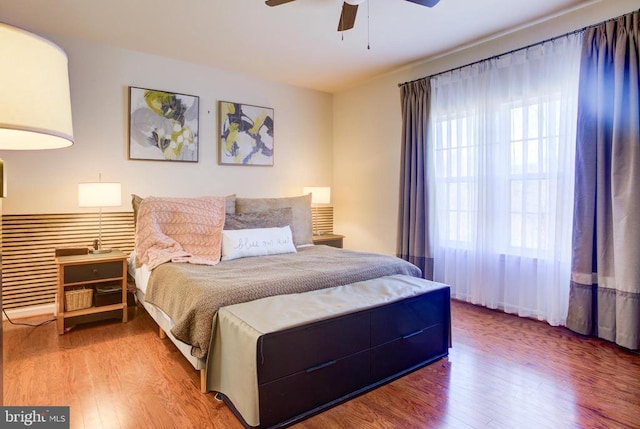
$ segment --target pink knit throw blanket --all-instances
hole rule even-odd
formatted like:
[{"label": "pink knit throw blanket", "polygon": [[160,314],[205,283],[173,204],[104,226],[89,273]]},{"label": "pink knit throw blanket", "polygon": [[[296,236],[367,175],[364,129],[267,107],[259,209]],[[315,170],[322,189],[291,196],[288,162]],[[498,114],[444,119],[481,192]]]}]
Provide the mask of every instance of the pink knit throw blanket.
[{"label": "pink knit throw blanket", "polygon": [[225,202],[224,197],[174,198],[147,197],[141,203],[138,213],[135,243],[136,254],[139,264],[147,264],[148,268],[152,269],[166,262],[188,262],[196,264],[215,265],[220,261],[221,251],[221,240],[225,217]]}]

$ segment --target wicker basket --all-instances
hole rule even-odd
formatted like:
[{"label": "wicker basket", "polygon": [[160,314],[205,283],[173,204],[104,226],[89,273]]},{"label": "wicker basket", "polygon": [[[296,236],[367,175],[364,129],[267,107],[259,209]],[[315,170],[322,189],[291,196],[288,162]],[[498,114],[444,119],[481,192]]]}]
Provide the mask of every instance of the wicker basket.
[{"label": "wicker basket", "polygon": [[77,289],[73,290],[65,291],[65,311],[69,312],[70,311],[78,310],[88,308],[92,306],[93,290],[92,288],[88,288],[84,289]]}]

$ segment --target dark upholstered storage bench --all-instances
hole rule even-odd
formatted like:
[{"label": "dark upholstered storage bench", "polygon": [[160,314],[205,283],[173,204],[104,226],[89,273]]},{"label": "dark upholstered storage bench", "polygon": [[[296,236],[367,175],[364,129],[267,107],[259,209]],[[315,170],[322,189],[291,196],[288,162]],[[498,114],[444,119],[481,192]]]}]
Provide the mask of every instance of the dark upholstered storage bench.
[{"label": "dark upholstered storage bench", "polygon": [[[259,338],[257,356],[260,428],[287,426],[394,379],[448,355],[450,343],[450,289],[444,286],[423,294],[384,305],[297,327],[263,335]],[[245,425],[249,427],[227,398],[222,395],[225,401]]]}]

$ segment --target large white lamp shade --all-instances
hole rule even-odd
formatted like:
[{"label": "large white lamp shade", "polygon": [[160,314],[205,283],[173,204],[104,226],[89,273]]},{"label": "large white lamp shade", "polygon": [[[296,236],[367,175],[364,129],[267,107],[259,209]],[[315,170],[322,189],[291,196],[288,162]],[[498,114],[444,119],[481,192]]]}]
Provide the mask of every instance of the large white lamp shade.
[{"label": "large white lamp shade", "polygon": [[19,150],[52,149],[73,145],[73,134],[67,57],[64,51],[53,43],[39,36],[21,29],[0,22],[0,57],[3,63],[0,69],[0,149]]},{"label": "large white lamp shade", "polygon": [[[0,70],[0,150],[27,150],[60,148],[73,145],[73,138],[67,55],[58,46],[34,34],[0,22],[0,56],[2,63]],[[6,183],[3,162],[0,158],[0,198],[6,196]],[[0,405],[3,405],[2,390],[2,328],[0,325]],[[2,274],[0,268],[0,289],[2,288]],[[2,307],[2,291],[0,290],[0,307]]]}]

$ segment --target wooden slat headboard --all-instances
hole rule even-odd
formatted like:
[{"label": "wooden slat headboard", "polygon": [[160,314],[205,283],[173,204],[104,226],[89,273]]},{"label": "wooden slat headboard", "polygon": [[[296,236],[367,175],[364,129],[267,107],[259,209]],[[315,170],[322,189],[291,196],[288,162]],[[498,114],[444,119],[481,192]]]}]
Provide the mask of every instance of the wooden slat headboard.
[{"label": "wooden slat headboard", "polygon": [[[55,303],[56,288],[56,268],[54,260],[54,249],[61,247],[91,247],[94,239],[98,237],[99,218],[97,213],[72,213],[66,214],[2,215],[2,292],[4,309],[8,309]],[[134,228],[132,212],[111,212],[102,214],[102,238],[104,247],[117,248],[128,254],[134,249]]]},{"label": "wooden slat headboard", "polygon": [[[55,249],[61,247],[91,247],[94,239],[98,238],[98,229],[99,221],[97,213],[71,213],[67,214],[2,215],[2,286],[3,308],[8,309],[55,303],[56,289],[56,268],[54,260]],[[102,214],[102,235],[104,247],[117,248],[128,254],[134,249],[134,233],[133,212],[111,212]],[[316,229],[324,233],[333,233],[333,207],[316,207],[312,211]]]},{"label": "wooden slat headboard", "polygon": [[329,234],[333,234],[333,207],[329,206],[322,206],[318,207],[312,207],[312,216],[315,228],[319,232]]}]

